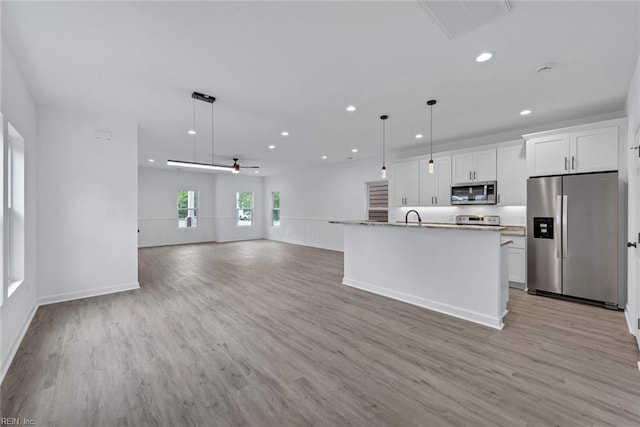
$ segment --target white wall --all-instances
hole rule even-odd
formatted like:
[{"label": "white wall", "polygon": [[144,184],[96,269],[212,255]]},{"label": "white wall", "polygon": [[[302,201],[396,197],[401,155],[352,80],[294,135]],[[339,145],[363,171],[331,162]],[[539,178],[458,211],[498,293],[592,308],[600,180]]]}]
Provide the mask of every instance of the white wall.
[{"label": "white wall", "polygon": [[[139,247],[213,241],[222,242],[265,238],[265,219],[263,178],[240,174],[233,174],[225,172],[213,173],[204,173],[180,171],[145,167],[139,167]],[[198,228],[178,229],[177,224],[176,198],[178,190],[199,190],[199,199]],[[236,192],[254,192],[253,226],[237,226]]]},{"label": "white wall", "polygon": [[[627,136],[628,144],[623,150],[628,158],[628,191],[629,197],[628,214],[628,241],[637,242],[638,231],[640,232],[638,216],[638,199],[640,195],[640,181],[638,173],[638,152],[628,148],[636,146],[635,135],[640,125],[640,59],[639,57],[629,90],[626,106],[628,119]],[[626,313],[630,328],[635,335],[640,348],[640,333],[636,319],[640,318],[640,271],[638,271],[638,250],[628,250],[628,259],[627,304]]]},{"label": "white wall", "polygon": [[3,133],[6,141],[7,135],[7,122],[10,122],[25,140],[25,251],[25,281],[9,298],[5,298],[0,309],[0,381],[4,376],[37,307],[36,298],[37,293],[36,272],[36,124],[37,113],[34,99],[11,53],[3,40],[1,50],[2,61],[1,66],[1,84],[2,92],[1,107],[5,122]]},{"label": "white wall", "polygon": [[[39,283],[38,296],[40,303],[48,303],[137,288],[137,173],[137,124],[125,119],[97,117],[71,112],[43,108],[38,110],[38,141],[39,149],[37,162],[38,208],[38,226],[37,230]],[[112,131],[112,139],[108,141],[95,139],[95,130]]]},{"label": "white wall", "polygon": [[[215,234],[218,242],[223,242],[265,238],[265,232],[264,183],[263,178],[239,174],[217,173],[215,177],[215,215],[216,229]],[[236,197],[236,192],[253,192],[254,200],[253,224],[249,226],[237,226]]]},{"label": "white wall", "polygon": [[[366,209],[367,191],[366,182],[380,181],[380,159],[365,159],[295,171],[280,175],[265,178],[265,210],[268,214],[265,223],[267,230],[266,234],[269,239],[341,251],[343,250],[343,234],[342,225],[328,224],[328,220],[363,219],[367,216]],[[271,203],[270,197],[273,191],[280,191],[281,217],[281,227],[271,227],[270,217]]]},{"label": "white wall", "polygon": [[[138,193],[139,197],[138,216],[138,226],[140,231],[138,237],[138,246],[143,247],[174,244],[216,241],[215,226],[215,181],[214,174],[208,173],[196,173],[144,167],[140,167],[138,171]],[[178,228],[177,213],[177,194],[179,190],[198,190],[198,225],[194,228]]]}]

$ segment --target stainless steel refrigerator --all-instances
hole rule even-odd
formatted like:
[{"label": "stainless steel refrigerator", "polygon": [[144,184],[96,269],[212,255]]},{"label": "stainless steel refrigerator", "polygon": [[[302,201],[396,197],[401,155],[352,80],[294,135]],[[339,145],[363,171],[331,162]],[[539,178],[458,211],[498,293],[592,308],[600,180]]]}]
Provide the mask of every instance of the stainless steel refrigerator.
[{"label": "stainless steel refrigerator", "polygon": [[618,280],[618,172],[530,178],[527,182],[527,286],[530,293],[548,293],[585,299],[604,303],[607,308],[617,308],[619,303]]}]

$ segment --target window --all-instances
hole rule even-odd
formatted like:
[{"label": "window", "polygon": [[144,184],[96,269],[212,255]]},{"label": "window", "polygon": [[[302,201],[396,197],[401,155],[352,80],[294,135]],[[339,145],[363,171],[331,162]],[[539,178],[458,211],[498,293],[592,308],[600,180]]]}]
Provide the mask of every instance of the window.
[{"label": "window", "polygon": [[368,188],[368,218],[370,221],[383,222],[388,222],[388,182],[369,183],[367,184]]},{"label": "window", "polygon": [[236,195],[237,222],[237,226],[252,226],[253,201],[253,192],[237,192]]},{"label": "window", "polygon": [[272,226],[275,227],[279,227],[280,225],[280,192],[272,192]]},{"label": "window", "polygon": [[198,194],[196,190],[179,190],[177,197],[178,221],[178,228],[193,228],[197,227]]},{"label": "window", "polygon": [[12,295],[24,281],[25,243],[25,147],[24,140],[16,130],[9,123],[8,128],[9,139],[7,157],[7,187],[8,191],[7,198],[7,218],[8,234],[7,238],[8,258],[8,296]]}]

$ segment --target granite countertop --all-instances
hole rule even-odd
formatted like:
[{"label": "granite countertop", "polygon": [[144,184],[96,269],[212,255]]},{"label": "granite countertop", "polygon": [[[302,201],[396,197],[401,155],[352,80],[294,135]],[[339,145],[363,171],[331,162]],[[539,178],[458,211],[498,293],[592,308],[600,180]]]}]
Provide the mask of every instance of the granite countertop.
[{"label": "granite countertop", "polygon": [[504,226],[505,229],[502,232],[503,235],[508,236],[526,236],[526,227],[524,226]]},{"label": "granite countertop", "polygon": [[495,232],[501,232],[506,228],[499,226],[489,226],[467,225],[460,225],[449,223],[430,223],[424,222],[420,223],[414,222],[410,222],[406,224],[404,222],[396,223],[378,222],[363,220],[332,220],[328,223],[338,224],[353,225],[378,226],[403,227],[424,228],[443,228],[448,229],[471,230]]}]

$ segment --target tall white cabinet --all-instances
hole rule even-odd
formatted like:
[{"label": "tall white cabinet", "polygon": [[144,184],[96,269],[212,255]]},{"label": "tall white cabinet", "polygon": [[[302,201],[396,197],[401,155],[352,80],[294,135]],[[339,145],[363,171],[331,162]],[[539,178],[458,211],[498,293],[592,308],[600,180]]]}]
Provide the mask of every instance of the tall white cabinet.
[{"label": "tall white cabinet", "polygon": [[419,202],[419,162],[416,160],[397,164],[393,166],[392,182],[393,198],[393,206],[399,207],[404,206],[418,206]]},{"label": "tall white cabinet", "polygon": [[527,178],[526,163],[526,151],[524,143],[516,145],[505,147],[501,147],[497,149],[497,190],[498,194],[497,205],[526,205],[526,182]]},{"label": "tall white cabinet", "polygon": [[420,188],[420,206],[450,206],[451,170],[451,156],[434,157],[434,174],[428,173],[428,159],[420,160],[419,164]]}]

